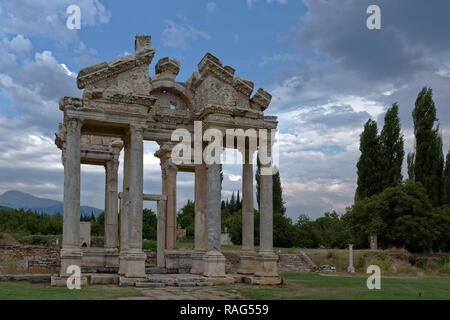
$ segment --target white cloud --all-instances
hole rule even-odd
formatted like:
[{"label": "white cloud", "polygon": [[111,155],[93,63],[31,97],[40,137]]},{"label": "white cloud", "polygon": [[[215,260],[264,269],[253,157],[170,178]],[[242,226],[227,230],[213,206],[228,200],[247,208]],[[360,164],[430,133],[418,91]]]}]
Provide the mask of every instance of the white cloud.
[{"label": "white cloud", "polygon": [[212,38],[208,32],[199,30],[189,25],[184,25],[178,24],[172,20],[164,20],[167,25],[162,34],[163,44],[168,47],[181,48],[183,49],[188,47],[188,40],[196,40],[200,38],[207,40],[209,40]]},{"label": "white cloud", "polygon": [[[287,0],[266,0],[266,3],[269,4],[275,3],[282,4],[286,4],[287,2]],[[247,0],[247,4],[248,8],[252,8],[253,6],[257,1],[258,0]]]},{"label": "white cloud", "polygon": [[31,43],[29,39],[25,38],[21,35],[19,34],[10,41],[7,38],[3,39],[4,44],[8,47],[9,47],[16,52],[20,53],[23,52],[29,52],[31,49]]},{"label": "white cloud", "polygon": [[278,63],[282,63],[296,61],[300,59],[300,56],[295,54],[285,53],[281,53],[283,54],[274,54],[270,56],[262,56],[258,67],[262,67],[268,64]]},{"label": "white cloud", "polygon": [[208,2],[206,5],[206,9],[209,13],[213,14],[212,13],[216,12],[217,8],[217,4],[214,2]]}]

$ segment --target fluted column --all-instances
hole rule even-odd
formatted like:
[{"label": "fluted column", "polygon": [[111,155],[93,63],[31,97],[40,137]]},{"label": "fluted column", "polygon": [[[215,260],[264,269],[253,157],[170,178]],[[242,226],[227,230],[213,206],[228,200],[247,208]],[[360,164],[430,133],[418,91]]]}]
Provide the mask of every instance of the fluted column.
[{"label": "fluted column", "polygon": [[128,249],[128,212],[129,178],[130,156],[130,141],[129,136],[123,137],[124,147],[124,154],[123,177],[123,184],[120,202],[120,241],[119,246],[120,250],[119,263],[120,261],[119,270],[119,274],[124,275],[126,274],[127,263],[126,262],[126,257]]},{"label": "fluted column", "polygon": [[105,241],[104,247],[107,249],[116,249],[118,246],[118,173],[119,161],[116,159],[112,159],[105,164],[106,179],[105,188]]},{"label": "fluted column", "polygon": [[252,156],[247,150],[243,156],[244,164],[243,162],[242,185],[242,249],[240,255],[240,265],[237,273],[246,274],[253,274],[255,271],[255,265],[254,234],[254,211],[253,188],[253,171]]},{"label": "fluted column", "polygon": [[70,119],[65,121],[66,131],[66,146],[64,164],[64,193],[63,216],[63,240],[61,254],[61,265],[60,276],[67,276],[67,268],[71,265],[77,265],[81,267],[81,263],[82,253],[80,247],[80,143],[82,122],[77,119]]},{"label": "fluted column", "polygon": [[256,269],[254,282],[258,284],[279,284],[282,279],[278,276],[277,265],[278,256],[274,254],[273,249],[273,176],[271,153],[271,145],[268,143],[267,152],[267,160],[266,164],[261,158],[260,175],[260,245],[256,260]]},{"label": "fluted column", "polygon": [[[261,174],[260,177],[260,244],[259,253],[273,253],[273,186],[272,175],[267,175]],[[261,170],[270,168],[270,166],[265,165],[261,165]]]},{"label": "fluted column", "polygon": [[192,266],[191,273],[199,274],[203,273],[203,256],[208,248],[207,216],[207,169],[205,164],[195,164],[195,245],[194,252],[192,256]]},{"label": "fluted column", "polygon": [[204,275],[210,277],[225,277],[225,258],[221,252],[221,194],[220,171],[220,164],[216,163],[207,165],[207,223],[208,245],[208,250],[203,259],[204,263]]},{"label": "fluted column", "polygon": [[126,256],[126,271],[125,276],[131,278],[145,278],[145,264],[146,256],[142,249],[142,230],[143,208],[143,129],[138,127],[131,126],[129,134],[129,144],[125,146],[129,153],[128,182],[127,216],[128,220],[128,248]]},{"label": "fluted column", "polygon": [[166,188],[167,200],[166,207],[167,205],[166,226],[166,249],[171,250],[176,249],[176,191],[177,171],[177,167],[169,160],[165,163],[166,183]]}]

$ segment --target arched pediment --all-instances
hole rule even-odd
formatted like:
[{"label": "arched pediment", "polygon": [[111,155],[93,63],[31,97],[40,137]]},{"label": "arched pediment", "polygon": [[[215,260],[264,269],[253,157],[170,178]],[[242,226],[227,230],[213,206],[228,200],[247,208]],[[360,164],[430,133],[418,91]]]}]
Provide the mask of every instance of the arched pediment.
[{"label": "arched pediment", "polygon": [[155,107],[159,109],[172,109],[183,112],[193,112],[193,105],[190,99],[186,93],[187,90],[186,87],[179,83],[173,81],[167,80],[155,80],[157,81],[152,81],[151,86],[150,95],[156,98]]}]

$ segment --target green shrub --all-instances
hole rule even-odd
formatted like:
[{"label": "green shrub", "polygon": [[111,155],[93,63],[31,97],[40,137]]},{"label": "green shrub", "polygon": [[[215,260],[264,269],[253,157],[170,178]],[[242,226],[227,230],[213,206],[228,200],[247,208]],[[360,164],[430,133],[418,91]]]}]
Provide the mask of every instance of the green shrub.
[{"label": "green shrub", "polygon": [[450,260],[450,256],[446,255],[443,255],[436,259],[433,259],[433,261],[442,266],[444,266],[448,264],[449,264]]},{"label": "green shrub", "polygon": [[392,267],[394,263],[392,259],[386,255],[384,254],[376,253],[374,254],[370,253],[366,253],[361,256],[360,257],[357,265],[356,266],[357,269],[363,271],[364,273],[368,266],[372,265],[376,265],[380,267],[380,269],[384,272],[390,272]]},{"label": "green shrub", "polygon": [[28,244],[33,245],[46,246],[48,242],[48,237],[47,237],[40,235],[31,235],[27,241]]},{"label": "green shrub", "polygon": [[411,255],[409,259],[409,261],[412,266],[416,266],[420,268],[425,269],[427,265],[428,261],[428,259],[427,257],[423,257],[415,255]]},{"label": "green shrub", "polygon": [[142,245],[143,250],[157,251],[157,242],[154,240],[143,240]]}]

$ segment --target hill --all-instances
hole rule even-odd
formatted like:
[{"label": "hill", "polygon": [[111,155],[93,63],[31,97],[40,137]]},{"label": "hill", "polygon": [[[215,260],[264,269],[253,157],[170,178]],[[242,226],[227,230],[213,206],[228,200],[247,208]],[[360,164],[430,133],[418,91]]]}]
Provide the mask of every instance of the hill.
[{"label": "hill", "polygon": [[[62,202],[50,199],[36,197],[30,194],[18,191],[8,191],[1,195],[0,196],[0,209],[10,208],[19,209],[30,210],[34,212],[41,213],[47,213],[51,215],[58,213],[62,214],[63,210],[63,204]],[[97,217],[103,210],[94,207],[88,206],[80,206],[80,214],[86,215],[90,215],[92,212]]]}]

